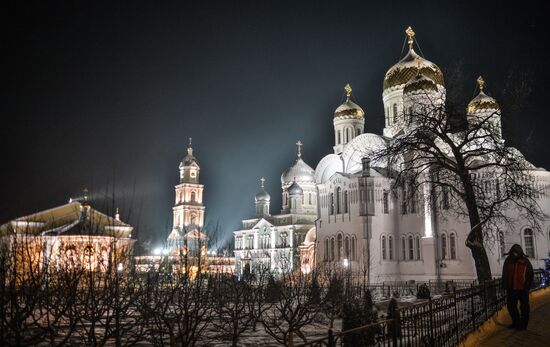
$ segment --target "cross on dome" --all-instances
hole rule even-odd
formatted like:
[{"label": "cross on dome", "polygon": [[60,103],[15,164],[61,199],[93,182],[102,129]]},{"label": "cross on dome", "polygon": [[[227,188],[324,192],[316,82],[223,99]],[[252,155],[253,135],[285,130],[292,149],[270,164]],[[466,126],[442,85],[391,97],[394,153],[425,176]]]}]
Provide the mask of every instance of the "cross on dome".
[{"label": "cross on dome", "polygon": [[191,155],[192,155],[193,151],[192,146],[192,139],[193,138],[189,137],[189,144],[187,150],[188,154]]},{"label": "cross on dome", "polygon": [[479,86],[481,92],[482,91],[483,91],[485,83],[484,78],[483,80],[482,76],[480,76],[477,78],[477,82]]},{"label": "cross on dome", "polygon": [[297,147],[297,154],[298,158],[301,158],[301,148],[303,145],[302,141],[300,140],[299,139],[296,143]]},{"label": "cross on dome", "polygon": [[263,177],[262,176],[260,180],[261,184],[261,188],[264,188],[265,178]]},{"label": "cross on dome", "polygon": [[414,41],[414,39],[415,33],[411,27],[410,25],[405,31],[405,32],[408,37],[408,43],[410,48],[412,48]]},{"label": "cross on dome", "polygon": [[346,92],[347,97],[350,98],[352,92],[352,88],[348,82],[344,88]]}]

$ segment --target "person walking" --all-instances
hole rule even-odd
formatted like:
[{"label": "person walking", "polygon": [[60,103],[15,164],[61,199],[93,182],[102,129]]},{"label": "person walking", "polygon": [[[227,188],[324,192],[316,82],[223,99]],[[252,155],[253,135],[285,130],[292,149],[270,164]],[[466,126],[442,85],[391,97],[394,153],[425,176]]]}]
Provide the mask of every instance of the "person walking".
[{"label": "person walking", "polygon": [[[531,264],[520,245],[514,244],[508,253],[504,263],[502,277],[503,285],[506,290],[507,298],[507,308],[512,320],[512,324],[507,328],[511,329],[526,330],[529,319],[529,293],[533,280],[533,268]],[[519,300],[521,314],[519,314],[517,305]]]}]

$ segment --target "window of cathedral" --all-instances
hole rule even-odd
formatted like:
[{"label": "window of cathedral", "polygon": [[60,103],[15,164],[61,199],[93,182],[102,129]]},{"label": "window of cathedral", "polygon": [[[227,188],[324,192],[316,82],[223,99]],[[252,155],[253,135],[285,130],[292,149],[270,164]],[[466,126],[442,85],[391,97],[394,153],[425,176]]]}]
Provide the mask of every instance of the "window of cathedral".
[{"label": "window of cathedral", "polygon": [[390,234],[390,236],[388,236],[388,246],[389,256],[389,260],[393,260],[394,259],[393,254],[394,245],[393,244],[393,238]]},{"label": "window of cathedral", "polygon": [[344,255],[346,259],[350,259],[351,252],[350,251],[350,240],[349,236],[346,236],[345,241]]},{"label": "window of cathedral", "polygon": [[343,213],[348,213],[348,191],[345,191],[344,194],[343,209]]},{"label": "window of cathedral", "polygon": [[535,256],[535,247],[533,230],[529,228],[528,228],[524,230],[524,246],[525,254],[529,257],[534,258]]},{"label": "window of cathedral", "polygon": [[442,202],[443,208],[444,210],[448,210],[450,208],[449,195],[448,187],[444,186],[442,188]]},{"label": "window of cathedral", "polygon": [[330,260],[333,261],[334,261],[335,257],[335,241],[334,237],[332,237],[330,243]]},{"label": "window of cathedral", "polygon": [[420,238],[417,234],[416,239],[416,259],[419,260],[421,259],[421,251],[420,242]]},{"label": "window of cathedral", "polygon": [[341,144],[341,130],[338,130],[337,133],[337,144]]},{"label": "window of cathedral", "polygon": [[336,192],[336,214],[340,214],[341,212],[340,198],[341,192],[341,188],[339,187],[337,187]]},{"label": "window of cathedral", "polygon": [[[501,230],[499,233],[499,241],[500,251],[501,257],[505,257],[506,249],[505,241],[504,236],[504,234]],[[550,233],[549,236],[550,238]]]},{"label": "window of cathedral", "polygon": [[382,260],[386,260],[386,237],[384,236],[382,236],[381,241],[382,258]]},{"label": "window of cathedral", "polygon": [[451,233],[450,236],[450,259],[454,259],[453,260],[457,259],[456,242],[456,237],[455,233]]},{"label": "window of cathedral", "polygon": [[325,238],[324,243],[324,259],[325,261],[329,260],[329,239],[327,238]]},{"label": "window of cathedral", "polygon": [[446,259],[447,257],[447,238],[446,234],[442,234],[441,237],[441,259]]},{"label": "window of cathedral", "polygon": [[393,105],[393,122],[394,124],[398,122],[398,110],[397,105],[395,102]]},{"label": "window of cathedral", "polygon": [[356,130],[356,136],[359,136],[361,134],[361,130],[362,129],[358,128]]},{"label": "window of cathedral", "polygon": [[383,212],[384,214],[388,214],[389,212],[389,193],[385,191],[383,193]]},{"label": "window of cathedral", "polygon": [[191,194],[191,202],[195,202],[196,200],[196,195],[195,191],[192,191]]},{"label": "window of cathedral", "polygon": [[334,215],[334,194],[332,193],[330,194],[329,205],[329,209],[330,215]]},{"label": "window of cathedral", "polygon": [[308,204],[311,205],[312,203],[312,195],[310,192],[308,195]]},{"label": "window of cathedral", "polygon": [[406,240],[404,236],[402,236],[402,246],[401,244],[402,252],[402,260],[406,260]]},{"label": "window of cathedral", "polygon": [[356,255],[356,239],[355,235],[353,236],[352,237],[351,242],[352,260],[357,260]]},{"label": "window of cathedral", "polygon": [[339,262],[342,258],[343,239],[343,238],[342,234],[338,234],[337,239],[337,259]]},{"label": "window of cathedral", "polygon": [[408,242],[409,258],[407,259],[411,260],[414,260],[414,248],[413,237],[414,236],[410,235],[408,237]]}]

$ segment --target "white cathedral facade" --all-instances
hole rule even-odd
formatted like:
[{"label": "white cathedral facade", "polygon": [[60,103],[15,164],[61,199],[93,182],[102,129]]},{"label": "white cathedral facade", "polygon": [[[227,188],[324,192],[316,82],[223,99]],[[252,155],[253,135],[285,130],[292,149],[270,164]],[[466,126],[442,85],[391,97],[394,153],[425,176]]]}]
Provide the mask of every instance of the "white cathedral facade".
[{"label": "white cathedral facade", "polygon": [[[364,133],[365,114],[362,108],[352,101],[351,86],[346,86],[347,99],[335,111],[333,119],[334,133],[334,152],[325,156],[313,171],[301,158],[299,149],[296,164],[286,171],[281,178],[283,195],[282,215],[269,216],[269,196],[262,187],[256,198],[256,219],[243,220],[243,229],[235,232],[235,252],[237,271],[245,264],[267,263],[272,270],[282,268],[277,255],[282,233],[300,232],[303,237],[300,245],[294,240],[285,251],[294,256],[293,261],[289,263],[307,273],[315,266],[339,267],[355,274],[367,274],[369,282],[445,279],[475,279],[476,272],[471,253],[465,244],[470,228],[468,220],[452,217],[443,209],[434,211],[423,197],[410,200],[392,192],[392,182],[386,164],[368,160],[375,153],[384,148],[411,125],[411,120],[406,117],[414,98],[421,94],[431,93],[437,101],[444,103],[446,93],[443,75],[439,67],[416,53],[414,49],[414,32],[407,28],[409,51],[400,61],[389,69],[384,77],[382,97],[385,123],[383,134]],[[542,234],[519,222],[516,230],[503,230],[485,244],[493,276],[500,276],[505,254],[513,243],[520,244],[536,269],[543,266],[543,258],[547,257],[550,250],[550,223],[543,221]],[[468,105],[468,117],[491,114],[500,136],[500,110],[496,100],[485,94],[480,78],[480,92]],[[533,166],[530,172],[535,183],[545,191],[537,201],[545,213],[550,213],[550,201],[549,197],[550,175],[548,171]],[[419,192],[426,195],[429,191]]]}]

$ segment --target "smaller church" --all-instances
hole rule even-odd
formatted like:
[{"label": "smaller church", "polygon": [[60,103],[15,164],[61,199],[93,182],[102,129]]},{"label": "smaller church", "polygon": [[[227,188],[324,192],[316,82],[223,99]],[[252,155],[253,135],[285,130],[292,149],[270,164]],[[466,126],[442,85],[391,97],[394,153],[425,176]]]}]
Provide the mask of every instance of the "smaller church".
[{"label": "smaller church", "polygon": [[121,271],[129,268],[135,241],[132,237],[133,226],[121,221],[118,208],[114,217],[109,216],[93,208],[88,200],[87,189],[82,200],[71,200],[66,204],[18,218],[0,226],[0,240],[3,247],[7,247],[10,257],[15,263],[18,272],[35,275],[39,272],[74,271],[104,272]]},{"label": "smaller church", "polygon": [[[301,148],[303,144],[298,140],[296,160],[293,165],[283,172],[281,176],[282,206],[280,214],[270,215],[270,195],[266,192],[264,187],[265,179],[261,177],[259,190],[255,197],[255,214],[254,218],[242,220],[242,229],[234,231],[235,245],[235,271],[238,276],[247,273],[259,273],[263,271],[269,271],[273,273],[280,273],[289,272],[300,266],[300,245],[307,239],[315,239],[315,236],[308,235],[315,232],[315,221],[317,217],[317,190],[315,184],[315,172],[302,158]],[[302,262],[308,261],[304,256]],[[313,269],[313,264],[308,265]],[[312,263],[315,258],[311,257]]]}]

